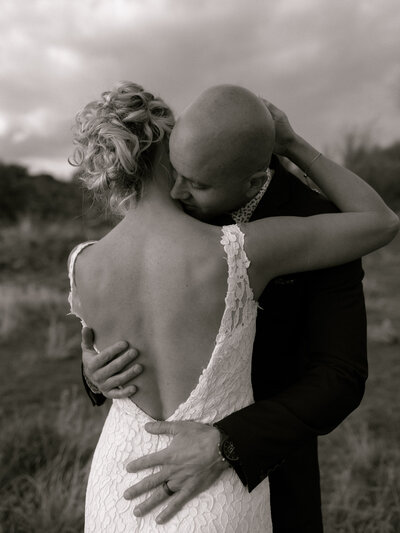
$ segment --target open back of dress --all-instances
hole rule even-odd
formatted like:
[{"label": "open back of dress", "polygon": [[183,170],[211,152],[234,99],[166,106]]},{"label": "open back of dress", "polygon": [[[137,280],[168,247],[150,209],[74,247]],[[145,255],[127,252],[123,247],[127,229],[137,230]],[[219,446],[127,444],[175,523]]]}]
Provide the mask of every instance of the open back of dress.
[{"label": "open back of dress", "polygon": [[[258,533],[272,531],[268,500],[268,481],[264,480],[249,494],[232,469],[227,469],[212,487],[192,500],[172,519],[166,525],[156,525],[155,520],[159,508],[142,518],[133,516],[133,508],[147,498],[148,493],[133,501],[127,501],[122,497],[125,490],[148,475],[150,471],[128,474],[125,469],[126,464],[136,458],[159,450],[167,446],[171,437],[166,435],[151,435],[144,430],[144,424],[153,419],[128,399],[114,400],[94,454],[87,490],[85,532],[122,532],[141,531],[146,532],[175,531]],[[252,348],[255,335],[257,308],[249,282],[247,271],[249,264],[244,248],[244,235],[237,225],[223,227],[221,243],[224,249],[228,264],[227,294],[225,300],[225,307],[213,351],[205,368],[188,398],[177,407],[168,420],[190,420],[210,424],[252,403],[251,370]],[[78,248],[70,261],[71,294],[70,299],[72,312],[79,315],[79,302],[75,306],[76,296],[73,276],[75,259],[79,252]]]}]

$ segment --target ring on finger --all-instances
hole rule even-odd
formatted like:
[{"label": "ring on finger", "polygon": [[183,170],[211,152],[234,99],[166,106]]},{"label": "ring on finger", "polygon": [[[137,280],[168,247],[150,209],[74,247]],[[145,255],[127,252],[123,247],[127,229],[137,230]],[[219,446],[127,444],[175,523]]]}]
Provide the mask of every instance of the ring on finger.
[{"label": "ring on finger", "polygon": [[168,481],[164,481],[162,484],[162,488],[163,488],[168,497],[172,496],[175,492],[171,490],[169,486],[168,485]]}]

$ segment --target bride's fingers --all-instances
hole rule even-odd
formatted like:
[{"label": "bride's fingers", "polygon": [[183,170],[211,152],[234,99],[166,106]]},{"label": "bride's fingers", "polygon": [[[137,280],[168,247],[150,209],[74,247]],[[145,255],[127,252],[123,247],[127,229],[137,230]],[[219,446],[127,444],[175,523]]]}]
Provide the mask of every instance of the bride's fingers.
[{"label": "bride's fingers", "polygon": [[271,114],[274,119],[281,118],[281,117],[283,113],[281,110],[268,100],[262,97],[261,99],[266,107],[267,107]]},{"label": "bride's fingers", "polygon": [[168,477],[168,472],[165,468],[162,471],[151,475],[146,477],[136,484],[126,490],[123,495],[125,499],[130,500],[135,498],[139,496],[144,493],[154,489],[162,484]]},{"label": "bride's fingers", "polygon": [[164,449],[157,452],[152,453],[137,459],[127,464],[126,468],[127,472],[132,473],[140,471],[146,468],[167,464],[168,454],[168,449]]}]

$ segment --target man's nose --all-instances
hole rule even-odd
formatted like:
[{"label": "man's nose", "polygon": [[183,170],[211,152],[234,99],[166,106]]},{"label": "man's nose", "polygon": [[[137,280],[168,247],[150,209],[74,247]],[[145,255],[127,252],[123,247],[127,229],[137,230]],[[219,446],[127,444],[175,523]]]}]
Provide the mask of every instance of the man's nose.
[{"label": "man's nose", "polygon": [[185,181],[181,176],[177,176],[177,177],[173,186],[170,192],[171,197],[175,200],[185,200],[189,198],[190,194],[185,183]]}]

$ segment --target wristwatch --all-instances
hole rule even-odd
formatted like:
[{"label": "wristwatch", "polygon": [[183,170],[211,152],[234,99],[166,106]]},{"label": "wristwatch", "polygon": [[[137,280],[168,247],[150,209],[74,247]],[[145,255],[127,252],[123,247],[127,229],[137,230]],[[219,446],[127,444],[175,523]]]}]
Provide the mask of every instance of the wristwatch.
[{"label": "wristwatch", "polygon": [[219,446],[219,451],[222,458],[230,463],[239,461],[239,456],[235,446],[230,437],[226,434],[220,430],[221,432],[221,438]]}]

